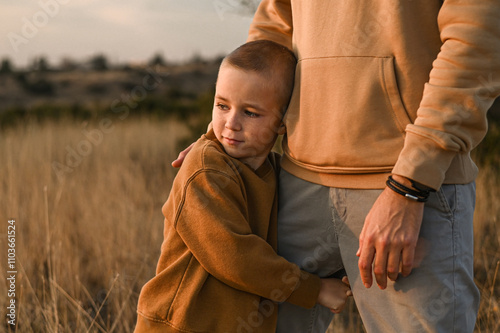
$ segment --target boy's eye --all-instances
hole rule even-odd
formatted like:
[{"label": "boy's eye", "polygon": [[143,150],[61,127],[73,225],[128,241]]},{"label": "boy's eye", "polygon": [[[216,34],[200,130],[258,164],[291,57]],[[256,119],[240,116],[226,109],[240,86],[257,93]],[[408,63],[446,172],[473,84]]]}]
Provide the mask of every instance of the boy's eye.
[{"label": "boy's eye", "polygon": [[215,106],[222,110],[227,110],[230,108],[226,105],[221,103],[217,103],[219,104],[215,104],[217,105]]},{"label": "boy's eye", "polygon": [[254,118],[259,116],[258,114],[247,110],[245,110],[245,114],[250,117]]}]

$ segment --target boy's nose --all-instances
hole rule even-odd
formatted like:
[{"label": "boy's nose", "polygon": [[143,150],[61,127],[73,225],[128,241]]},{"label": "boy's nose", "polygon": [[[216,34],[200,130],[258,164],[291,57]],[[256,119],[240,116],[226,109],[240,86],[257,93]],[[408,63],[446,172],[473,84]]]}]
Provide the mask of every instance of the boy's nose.
[{"label": "boy's nose", "polygon": [[241,123],[240,123],[238,115],[237,116],[236,112],[234,112],[230,114],[226,119],[225,127],[230,130],[237,131],[241,130]]}]

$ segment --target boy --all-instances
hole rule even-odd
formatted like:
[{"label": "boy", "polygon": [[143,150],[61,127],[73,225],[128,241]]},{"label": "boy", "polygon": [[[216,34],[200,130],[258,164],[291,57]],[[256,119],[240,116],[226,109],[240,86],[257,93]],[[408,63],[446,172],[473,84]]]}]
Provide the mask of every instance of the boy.
[{"label": "boy", "polygon": [[287,107],[293,87],[296,59],[288,49],[273,42],[263,40],[244,44],[226,57],[219,70],[213,112],[212,129],[196,142],[175,179],[169,198],[163,207],[165,218],[164,238],[156,276],[143,287],[138,304],[138,322],[134,332],[274,332],[277,318],[277,302],[287,302],[309,308],[317,302],[336,312],[340,311],[351,292],[347,284],[337,279],[323,279],[305,272],[276,254],[277,202],[276,181],[277,155],[270,153],[277,135],[285,132],[281,119]]}]

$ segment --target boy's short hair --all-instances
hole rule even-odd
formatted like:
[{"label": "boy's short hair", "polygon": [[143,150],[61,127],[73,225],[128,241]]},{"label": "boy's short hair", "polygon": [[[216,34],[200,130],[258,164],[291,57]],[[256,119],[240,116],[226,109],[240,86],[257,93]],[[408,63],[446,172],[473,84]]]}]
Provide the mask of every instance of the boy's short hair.
[{"label": "boy's short hair", "polygon": [[295,72],[297,61],[295,55],[286,47],[272,41],[266,40],[258,40],[243,44],[228,55],[224,59],[221,66],[227,64],[246,71],[251,71],[263,74],[268,77],[269,81],[276,85],[280,92],[280,103],[283,107],[280,111],[284,112],[288,106],[293,89]]}]

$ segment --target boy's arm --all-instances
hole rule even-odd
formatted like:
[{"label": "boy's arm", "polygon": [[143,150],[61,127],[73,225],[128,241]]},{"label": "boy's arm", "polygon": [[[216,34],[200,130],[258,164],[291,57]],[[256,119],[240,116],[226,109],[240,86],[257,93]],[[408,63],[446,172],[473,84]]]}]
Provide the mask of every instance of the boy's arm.
[{"label": "boy's arm", "polygon": [[300,270],[298,266],[277,255],[273,248],[262,238],[253,233],[245,216],[246,201],[237,182],[226,174],[214,170],[198,173],[186,186],[181,205],[178,210],[174,223],[176,230],[194,256],[207,272],[231,287],[267,298],[279,302],[285,301],[304,307],[310,307],[315,306],[321,285],[318,277]]}]

